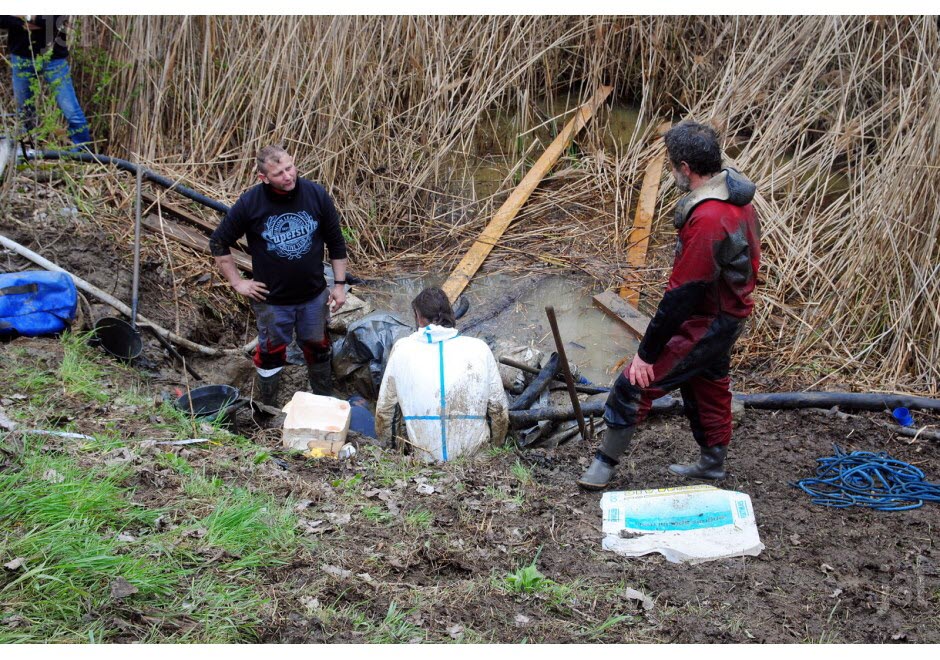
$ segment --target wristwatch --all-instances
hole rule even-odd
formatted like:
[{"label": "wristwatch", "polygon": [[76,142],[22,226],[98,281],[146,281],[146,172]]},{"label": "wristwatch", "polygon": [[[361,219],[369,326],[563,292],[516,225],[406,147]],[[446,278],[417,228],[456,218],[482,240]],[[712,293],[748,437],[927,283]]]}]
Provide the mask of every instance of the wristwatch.
[{"label": "wristwatch", "polygon": [[334,280],[334,285],[341,284],[341,285],[345,285],[347,282],[345,279],[343,280]]}]

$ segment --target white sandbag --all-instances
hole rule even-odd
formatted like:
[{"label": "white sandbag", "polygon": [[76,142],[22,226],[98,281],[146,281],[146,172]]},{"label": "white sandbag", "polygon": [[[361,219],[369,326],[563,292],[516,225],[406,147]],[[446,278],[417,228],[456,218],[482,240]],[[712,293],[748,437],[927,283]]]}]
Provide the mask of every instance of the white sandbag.
[{"label": "white sandbag", "polygon": [[670,562],[697,563],[730,557],[758,555],[765,547],[760,541],[750,497],[743,493],[718,489],[707,484],[675,488],[608,492],[601,499],[604,537],[602,547],[622,555],[632,557],[659,552]]}]

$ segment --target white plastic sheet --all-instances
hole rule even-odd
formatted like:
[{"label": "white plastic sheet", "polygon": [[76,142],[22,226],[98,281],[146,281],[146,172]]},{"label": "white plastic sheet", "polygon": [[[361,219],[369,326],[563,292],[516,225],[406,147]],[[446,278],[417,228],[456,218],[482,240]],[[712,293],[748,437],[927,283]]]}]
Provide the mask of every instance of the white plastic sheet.
[{"label": "white plastic sheet", "polygon": [[659,552],[669,561],[695,563],[730,557],[758,555],[764,547],[760,540],[750,497],[744,493],[722,490],[705,485],[675,488],[608,492],[601,499],[604,538],[602,548],[626,556],[638,556]]}]

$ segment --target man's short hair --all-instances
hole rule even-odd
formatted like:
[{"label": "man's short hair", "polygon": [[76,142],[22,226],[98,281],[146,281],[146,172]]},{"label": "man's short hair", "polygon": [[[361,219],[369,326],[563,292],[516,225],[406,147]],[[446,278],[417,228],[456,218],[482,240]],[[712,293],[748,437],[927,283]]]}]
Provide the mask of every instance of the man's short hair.
[{"label": "man's short hair", "polygon": [[285,156],[289,154],[281,145],[270,145],[264,147],[258,152],[256,157],[257,165],[257,169],[259,173],[266,174],[265,164],[269,161],[278,161]]},{"label": "man's short hair", "polygon": [[456,320],[451,304],[445,292],[440,287],[428,287],[421,291],[412,302],[412,306],[417,315],[433,324],[444,327],[455,328]]},{"label": "man's short hair", "polygon": [[680,123],[668,130],[664,138],[669,157],[674,166],[678,167],[683,161],[688,164],[692,172],[699,175],[708,175],[718,173],[721,169],[721,152],[716,131],[708,125],[688,120]]}]

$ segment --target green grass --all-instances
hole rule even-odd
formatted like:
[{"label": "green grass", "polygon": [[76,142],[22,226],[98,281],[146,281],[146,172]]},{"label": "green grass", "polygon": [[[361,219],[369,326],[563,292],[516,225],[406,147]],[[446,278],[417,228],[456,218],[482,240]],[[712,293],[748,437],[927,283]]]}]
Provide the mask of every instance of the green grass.
[{"label": "green grass", "polygon": [[386,524],[394,520],[394,516],[383,507],[371,505],[363,508],[361,512],[362,517],[371,522],[379,524]]},{"label": "green grass", "polygon": [[163,467],[167,467],[181,475],[192,475],[194,471],[192,467],[186,459],[172,452],[160,453],[156,460],[156,465]]},{"label": "green grass", "polygon": [[531,484],[533,481],[531,470],[518,460],[517,460],[510,470],[512,475],[524,486]]},{"label": "green grass", "polygon": [[67,332],[62,334],[63,357],[59,370],[59,375],[64,390],[71,395],[101,403],[108,400],[108,396],[103,390],[99,381],[104,376],[104,372],[96,356],[92,358],[92,351],[86,343],[91,333],[73,333]]},{"label": "green grass", "polygon": [[429,511],[421,509],[416,509],[405,514],[405,527],[413,531],[425,531],[429,529],[434,519],[433,514]]},{"label": "green grass", "polygon": [[602,622],[594,626],[586,627],[582,628],[580,636],[590,641],[600,641],[604,636],[614,632],[625,626],[635,625],[638,621],[636,617],[630,615],[620,614],[612,614]]},{"label": "green grass", "polygon": [[488,486],[484,488],[484,495],[499,502],[509,502],[521,507],[524,503],[524,497],[520,494],[513,494],[500,487],[492,486]]},{"label": "green grass", "polygon": [[[290,562],[307,544],[295,537],[296,520],[288,503],[276,503],[273,498],[230,487],[219,479],[190,473],[183,490],[208,500],[210,513],[187,517],[187,507],[172,513],[166,509],[149,508],[135,501],[133,490],[122,485],[133,469],[127,465],[88,467],[26,435],[23,448],[17,455],[17,469],[0,472],[0,558],[6,563],[20,557],[25,564],[17,570],[0,570],[0,598],[3,618],[16,617],[21,626],[0,626],[0,643],[75,642],[107,642],[124,633],[144,642],[186,641],[212,643],[256,641],[268,613],[268,601],[254,585],[264,582],[254,570]],[[119,600],[111,597],[111,586],[118,577],[133,585],[138,591]],[[124,611],[144,613],[146,621],[123,633],[115,626],[114,619],[141,619]],[[167,514],[184,524],[161,531],[156,528],[158,518]],[[185,533],[198,529],[194,539]]]},{"label": "green grass", "polygon": [[205,541],[210,545],[222,549],[237,559],[227,566],[225,570],[238,570],[249,567],[262,567],[289,563],[292,554],[301,543],[295,532],[297,521],[290,509],[292,503],[288,501],[283,505],[276,504],[270,495],[250,493],[241,489],[236,489],[218,502],[211,514],[200,523],[207,530]]},{"label": "green grass", "polygon": [[427,637],[426,631],[408,620],[408,618],[415,610],[404,610],[392,600],[382,621],[376,624],[361,616],[357,618],[354,624],[356,629],[364,633],[367,641],[376,644],[398,644],[424,641]]},{"label": "green grass", "polygon": [[511,454],[515,452],[515,447],[512,443],[503,445],[488,447],[485,451],[486,455],[491,458],[497,458]]}]

